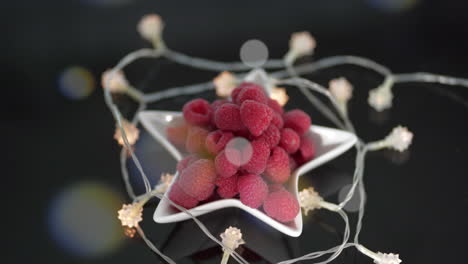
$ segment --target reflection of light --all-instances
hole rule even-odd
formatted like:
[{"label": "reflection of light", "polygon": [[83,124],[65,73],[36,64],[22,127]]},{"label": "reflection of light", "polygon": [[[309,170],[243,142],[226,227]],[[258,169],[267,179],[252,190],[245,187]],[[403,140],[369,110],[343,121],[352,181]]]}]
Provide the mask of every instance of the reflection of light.
[{"label": "reflection of light", "polygon": [[421,0],[368,0],[369,4],[374,7],[385,11],[395,12],[408,10],[416,6],[420,1]]},{"label": "reflection of light", "polygon": [[51,203],[48,218],[48,222],[51,236],[57,243],[61,247],[73,254],[86,257],[95,257],[104,255],[110,253],[118,247],[124,236],[117,217],[117,212],[122,203],[122,199],[113,191],[108,187],[101,184],[90,182],[85,182],[74,185],[58,194]]},{"label": "reflection of light", "polygon": [[167,122],[171,122],[173,120],[173,116],[171,115],[167,115],[165,118],[165,119]]},{"label": "reflection of light", "polygon": [[92,74],[86,69],[82,67],[74,66],[75,67],[70,67],[64,70],[59,77],[58,82],[60,91],[62,95],[70,99],[74,100],[78,100],[83,99],[90,95],[94,91],[95,85],[95,81]]}]

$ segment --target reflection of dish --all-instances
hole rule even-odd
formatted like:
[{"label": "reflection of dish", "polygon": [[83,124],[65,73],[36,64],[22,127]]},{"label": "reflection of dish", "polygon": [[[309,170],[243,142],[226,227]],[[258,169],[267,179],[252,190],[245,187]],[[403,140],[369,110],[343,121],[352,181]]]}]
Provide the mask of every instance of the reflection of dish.
[{"label": "reflection of dish", "polygon": [[[327,162],[343,153],[355,144],[356,140],[355,135],[345,131],[313,125],[310,129],[311,136],[315,139],[316,145],[316,157],[311,161],[298,168],[293,174],[287,187],[289,191],[297,196],[298,194],[298,177],[311,170]],[[244,205],[237,199],[224,199],[203,204],[189,210],[193,215],[198,216],[223,208],[234,207],[239,208],[249,213],[274,228],[288,235],[298,237],[302,232],[302,218],[300,212],[291,223],[285,224],[279,222],[271,218],[261,211]],[[165,130],[170,121],[181,116],[181,112],[155,111],[144,111],[139,113],[139,118],[142,124],[150,134],[164,146],[177,160],[182,160],[182,153],[166,139]],[[166,223],[182,221],[190,218],[190,216],[173,208],[166,200],[162,200],[159,204],[154,214],[154,220],[159,223]]]}]

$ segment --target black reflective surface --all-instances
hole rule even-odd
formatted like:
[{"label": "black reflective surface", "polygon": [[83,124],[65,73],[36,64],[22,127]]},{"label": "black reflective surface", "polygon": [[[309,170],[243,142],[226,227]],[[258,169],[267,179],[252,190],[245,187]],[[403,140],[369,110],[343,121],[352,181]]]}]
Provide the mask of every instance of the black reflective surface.
[{"label": "black reflective surface", "polygon": [[[286,52],[289,33],[308,29],[319,40],[315,58],[341,54],[350,54],[368,57],[388,66],[396,72],[427,71],[468,78],[468,4],[463,1],[423,1],[407,11],[388,12],[375,6],[381,1],[278,1],[221,3],[213,1],[204,3],[158,2],[142,0],[110,6],[99,0],[69,1],[6,1],[1,9],[4,31],[1,43],[2,109],[2,133],[6,147],[4,158],[2,223],[7,245],[5,263],[154,263],[160,260],[137,238],[124,238],[116,220],[116,209],[127,200],[120,176],[119,148],[112,138],[115,123],[104,104],[99,82],[101,72],[115,63],[128,52],[148,45],[136,35],[135,26],[140,16],[149,12],[159,12],[166,21],[165,38],[170,47],[193,55],[228,61],[238,59],[238,49],[247,39],[256,38],[267,43],[271,57],[280,57]],[[335,77],[346,76],[355,86],[354,97],[350,105],[350,114],[360,137],[367,141],[383,138],[397,124],[407,125],[416,135],[409,151],[401,154],[390,151],[371,153],[367,157],[365,179],[368,197],[361,242],[374,251],[398,252],[405,263],[463,263],[465,259],[468,213],[467,165],[468,141],[467,88],[412,83],[396,85],[394,107],[383,113],[373,112],[366,103],[367,91],[383,81],[380,75],[356,67],[344,66],[322,71],[306,76],[322,84]],[[284,236],[238,210],[230,209],[199,217],[215,235],[229,225],[241,226],[247,243],[238,250],[250,262],[275,262],[337,245],[342,237],[343,225],[337,214],[321,211],[304,218],[304,231],[300,239]],[[152,221],[154,202],[145,211],[143,226],[149,238],[168,255],[180,263],[219,263],[221,250],[203,235],[191,221],[160,225]],[[129,80],[145,92],[209,80],[217,73],[195,70],[165,61],[141,60],[127,69]],[[353,150],[301,178],[301,187],[313,184],[328,201],[337,202],[340,190],[351,181],[355,153]],[[59,91],[59,77],[64,70],[73,65],[85,67],[94,75],[97,88],[84,100],[71,100]],[[150,136],[143,132],[136,148],[148,173],[155,183],[160,173],[170,170],[172,162]],[[327,126],[332,125],[315,111],[298,92],[291,90],[289,108],[299,107],[310,113],[314,123]],[[347,249],[334,263],[373,263],[352,249]],[[182,97],[150,105],[152,109],[178,110],[191,97]],[[118,97],[117,101],[125,114],[130,115],[136,108],[128,98]],[[141,188],[137,174],[131,173],[136,187]],[[356,215],[350,211],[351,224],[354,231]],[[212,100],[213,94],[205,93],[199,96]]]}]

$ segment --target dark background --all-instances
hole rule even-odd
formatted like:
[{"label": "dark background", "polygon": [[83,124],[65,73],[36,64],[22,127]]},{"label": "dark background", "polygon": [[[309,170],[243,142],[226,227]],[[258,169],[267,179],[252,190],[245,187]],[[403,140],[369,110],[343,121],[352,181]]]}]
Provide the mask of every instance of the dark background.
[{"label": "dark background", "polygon": [[[395,72],[426,71],[468,78],[468,2],[460,0],[421,0],[402,9],[408,1],[391,1],[394,8],[387,6],[384,0],[286,1],[186,1],[165,1],[129,0],[126,4],[111,0],[25,1],[2,1],[1,15],[2,31],[0,60],[2,87],[2,133],[5,143],[3,184],[3,232],[6,244],[6,263],[130,263],[152,263],[158,261],[139,239],[123,239],[114,214],[125,198],[118,162],[119,148],[112,138],[115,123],[104,104],[99,80],[101,72],[114,65],[124,54],[149,45],[136,33],[135,26],[142,15],[153,12],[160,14],[166,23],[164,37],[169,47],[188,54],[225,61],[238,60],[239,48],[247,39],[260,39],[268,45],[271,57],[281,57],[287,50],[287,42],[292,31],[309,30],[319,40],[315,58],[347,54],[368,57],[391,68]],[[395,107],[379,116],[366,105],[367,91],[382,82],[382,77],[368,70],[347,66],[319,72],[306,76],[325,85],[331,78],[345,75],[355,86],[354,99],[351,103],[351,116],[360,136],[367,141],[382,138],[397,124],[407,125],[416,135],[411,150],[400,155],[391,151],[374,152],[368,156],[365,180],[369,197],[361,240],[371,250],[386,252],[398,252],[405,263],[461,263],[465,258],[468,216],[467,165],[468,142],[467,107],[453,100],[453,93],[466,102],[468,96],[466,88],[424,84],[402,84],[395,87]],[[263,259],[272,262],[337,245],[344,228],[336,215],[321,211],[306,219],[304,232],[300,239],[286,238],[235,210],[227,210],[202,218],[216,235],[228,224],[239,224],[246,233],[247,245],[241,249],[242,255],[252,261]],[[151,221],[154,203],[146,211],[144,225],[148,236],[178,262],[219,262],[221,251],[202,236],[191,223],[159,225]],[[195,70],[164,61],[142,60],[128,68],[129,79],[144,92],[209,80],[218,73]],[[350,182],[354,150],[304,177],[303,185],[313,183],[328,200],[336,202],[338,190]],[[94,75],[95,91],[88,97],[79,101],[61,92],[59,78],[71,66],[82,66]],[[164,152],[144,132],[136,148],[157,177],[164,169]],[[298,107],[310,112],[315,124],[330,125],[293,90],[288,108]],[[373,263],[352,249],[347,249],[335,263]],[[179,109],[190,97],[183,97],[151,105],[153,109]],[[134,107],[127,98],[119,98],[123,113],[129,115]],[[350,212],[353,229],[356,215]],[[200,95],[212,99],[211,94]]]}]

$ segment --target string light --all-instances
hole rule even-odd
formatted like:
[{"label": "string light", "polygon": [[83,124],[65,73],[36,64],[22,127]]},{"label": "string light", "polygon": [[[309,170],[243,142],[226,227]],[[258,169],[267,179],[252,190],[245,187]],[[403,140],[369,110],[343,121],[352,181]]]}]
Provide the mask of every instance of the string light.
[{"label": "string light", "polygon": [[283,106],[288,102],[289,98],[289,97],[286,92],[286,90],[285,88],[277,87],[273,87],[270,96],[270,98],[277,101],[281,106]]},{"label": "string light", "polygon": [[[136,126],[127,120],[123,119],[122,120],[122,127],[125,132],[126,136],[127,139],[130,145],[134,145],[138,139],[140,131],[139,130]],[[123,140],[121,129],[117,127],[114,134],[114,139],[122,146],[126,145],[125,144],[124,139]]]},{"label": "string light", "polygon": [[374,263],[379,264],[398,264],[402,262],[399,258],[399,254],[388,253],[384,253],[378,252],[376,253],[372,251],[361,245],[356,245],[356,248],[362,253],[368,256],[374,260]]},{"label": "string light", "polygon": [[389,148],[401,152],[405,151],[411,144],[414,136],[412,132],[410,132],[406,127],[396,126],[387,137],[380,141],[370,143],[366,146],[368,150],[378,150],[384,148]]},{"label": "string light", "polygon": [[290,39],[289,46],[289,50],[285,57],[286,64],[291,64],[298,58],[309,55],[313,54],[315,48],[317,44],[315,39],[307,30],[302,32],[297,32],[292,34]]},{"label": "string light", "polygon": [[379,112],[383,111],[392,107],[393,94],[391,90],[392,87],[394,83],[394,81],[392,77],[387,77],[389,78],[386,78],[383,84],[378,87],[374,89],[369,91],[369,95],[368,100],[369,105],[377,111]]},{"label": "string light", "polygon": [[299,192],[299,202],[301,207],[304,211],[304,214],[307,216],[310,210],[311,211],[322,208],[321,207],[321,203],[324,199],[315,191],[313,187],[309,187]]},{"label": "string light", "polygon": [[138,24],[137,29],[141,36],[145,39],[151,42],[156,46],[161,41],[161,37],[164,26],[164,24],[160,16],[156,14],[150,14],[143,16]]},{"label": "string light", "polygon": [[329,89],[331,94],[336,100],[340,109],[340,111],[345,112],[347,112],[347,102],[351,99],[352,95],[353,87],[346,78],[342,77],[336,79],[332,79],[329,83]]},{"label": "string light", "polygon": [[101,84],[104,89],[109,89],[110,92],[115,93],[124,93],[128,90],[129,86],[129,84],[123,72],[122,71],[118,71],[113,74],[112,76],[111,70],[107,70],[102,74],[101,79]]},{"label": "string light", "polygon": [[216,94],[220,97],[229,97],[231,93],[235,88],[237,84],[237,80],[235,76],[231,73],[227,71],[223,71],[223,72],[219,74],[216,78],[214,78],[213,82],[215,86]]},{"label": "string light", "polygon": [[125,204],[123,205],[122,209],[118,211],[118,218],[121,222],[122,226],[126,226],[131,228],[139,225],[137,224],[143,220],[142,216],[143,208],[143,204],[145,203],[137,202],[139,203]]},{"label": "string light", "polygon": [[240,245],[245,243],[246,242],[242,239],[242,235],[241,230],[235,227],[230,226],[230,227],[225,230],[220,236],[222,240],[223,248],[224,254],[223,252],[223,257],[221,263],[222,264],[226,264],[228,261],[230,255],[230,251],[233,251],[239,247]]},{"label": "string light", "polygon": [[165,173],[163,174],[162,174],[160,178],[159,183],[155,188],[155,190],[157,193],[164,194],[168,189],[174,178],[174,174]]}]

